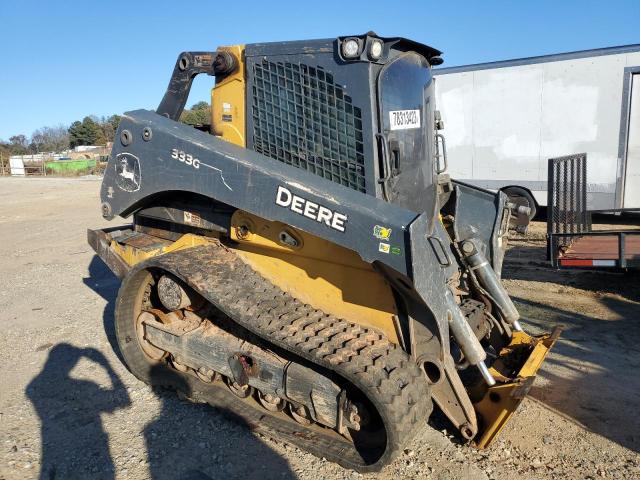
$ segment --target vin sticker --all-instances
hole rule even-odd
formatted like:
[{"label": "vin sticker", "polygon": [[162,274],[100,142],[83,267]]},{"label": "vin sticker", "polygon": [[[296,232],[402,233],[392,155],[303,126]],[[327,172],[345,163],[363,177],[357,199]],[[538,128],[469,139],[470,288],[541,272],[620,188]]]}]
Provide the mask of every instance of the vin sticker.
[{"label": "vin sticker", "polygon": [[202,220],[200,216],[195,213],[184,211],[184,222],[195,226],[201,226],[202,224]]},{"label": "vin sticker", "polygon": [[419,128],[421,126],[420,115],[420,110],[400,110],[396,111],[389,111],[390,123],[390,130],[398,130]]}]

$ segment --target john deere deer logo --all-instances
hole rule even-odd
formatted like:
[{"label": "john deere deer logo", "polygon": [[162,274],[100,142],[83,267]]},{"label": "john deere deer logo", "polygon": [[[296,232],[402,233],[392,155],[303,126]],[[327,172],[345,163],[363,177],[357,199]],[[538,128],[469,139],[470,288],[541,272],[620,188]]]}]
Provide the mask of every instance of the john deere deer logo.
[{"label": "john deere deer logo", "polygon": [[116,183],[120,189],[129,192],[139,191],[141,183],[140,166],[138,158],[131,154],[127,153],[117,155],[115,163],[116,179]]}]

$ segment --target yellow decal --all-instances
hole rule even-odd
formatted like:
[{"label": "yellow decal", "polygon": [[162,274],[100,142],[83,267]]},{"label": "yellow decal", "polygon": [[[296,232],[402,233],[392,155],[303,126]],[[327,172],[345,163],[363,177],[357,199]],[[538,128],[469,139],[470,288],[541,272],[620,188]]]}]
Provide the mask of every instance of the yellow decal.
[{"label": "yellow decal", "polygon": [[378,225],[375,225],[373,232],[373,234],[377,239],[382,240],[389,240],[392,232],[392,229]]}]

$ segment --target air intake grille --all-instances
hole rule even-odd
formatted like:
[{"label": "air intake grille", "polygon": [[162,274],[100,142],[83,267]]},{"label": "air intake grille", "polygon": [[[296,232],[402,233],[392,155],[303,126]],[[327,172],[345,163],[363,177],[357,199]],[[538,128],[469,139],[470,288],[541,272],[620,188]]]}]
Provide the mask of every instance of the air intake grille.
[{"label": "air intake grille", "polygon": [[361,110],[353,106],[351,98],[345,94],[343,87],[334,83],[332,75],[321,68],[300,64],[277,62],[264,61],[254,64],[253,104],[252,108],[254,149],[258,152],[293,166],[307,170],[322,177],[365,193],[365,177]]}]

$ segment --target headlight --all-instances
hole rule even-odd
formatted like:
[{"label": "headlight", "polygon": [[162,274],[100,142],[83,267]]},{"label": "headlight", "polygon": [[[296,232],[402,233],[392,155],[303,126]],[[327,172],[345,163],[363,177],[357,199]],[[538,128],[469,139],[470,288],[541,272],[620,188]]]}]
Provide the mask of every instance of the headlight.
[{"label": "headlight", "polygon": [[344,58],[355,58],[359,56],[359,52],[360,46],[358,40],[353,38],[348,38],[343,41],[341,48],[342,54]]},{"label": "headlight", "polygon": [[383,44],[381,41],[377,40],[373,40],[370,44],[369,51],[369,55],[370,59],[374,60],[378,60],[381,56],[383,51]]}]

